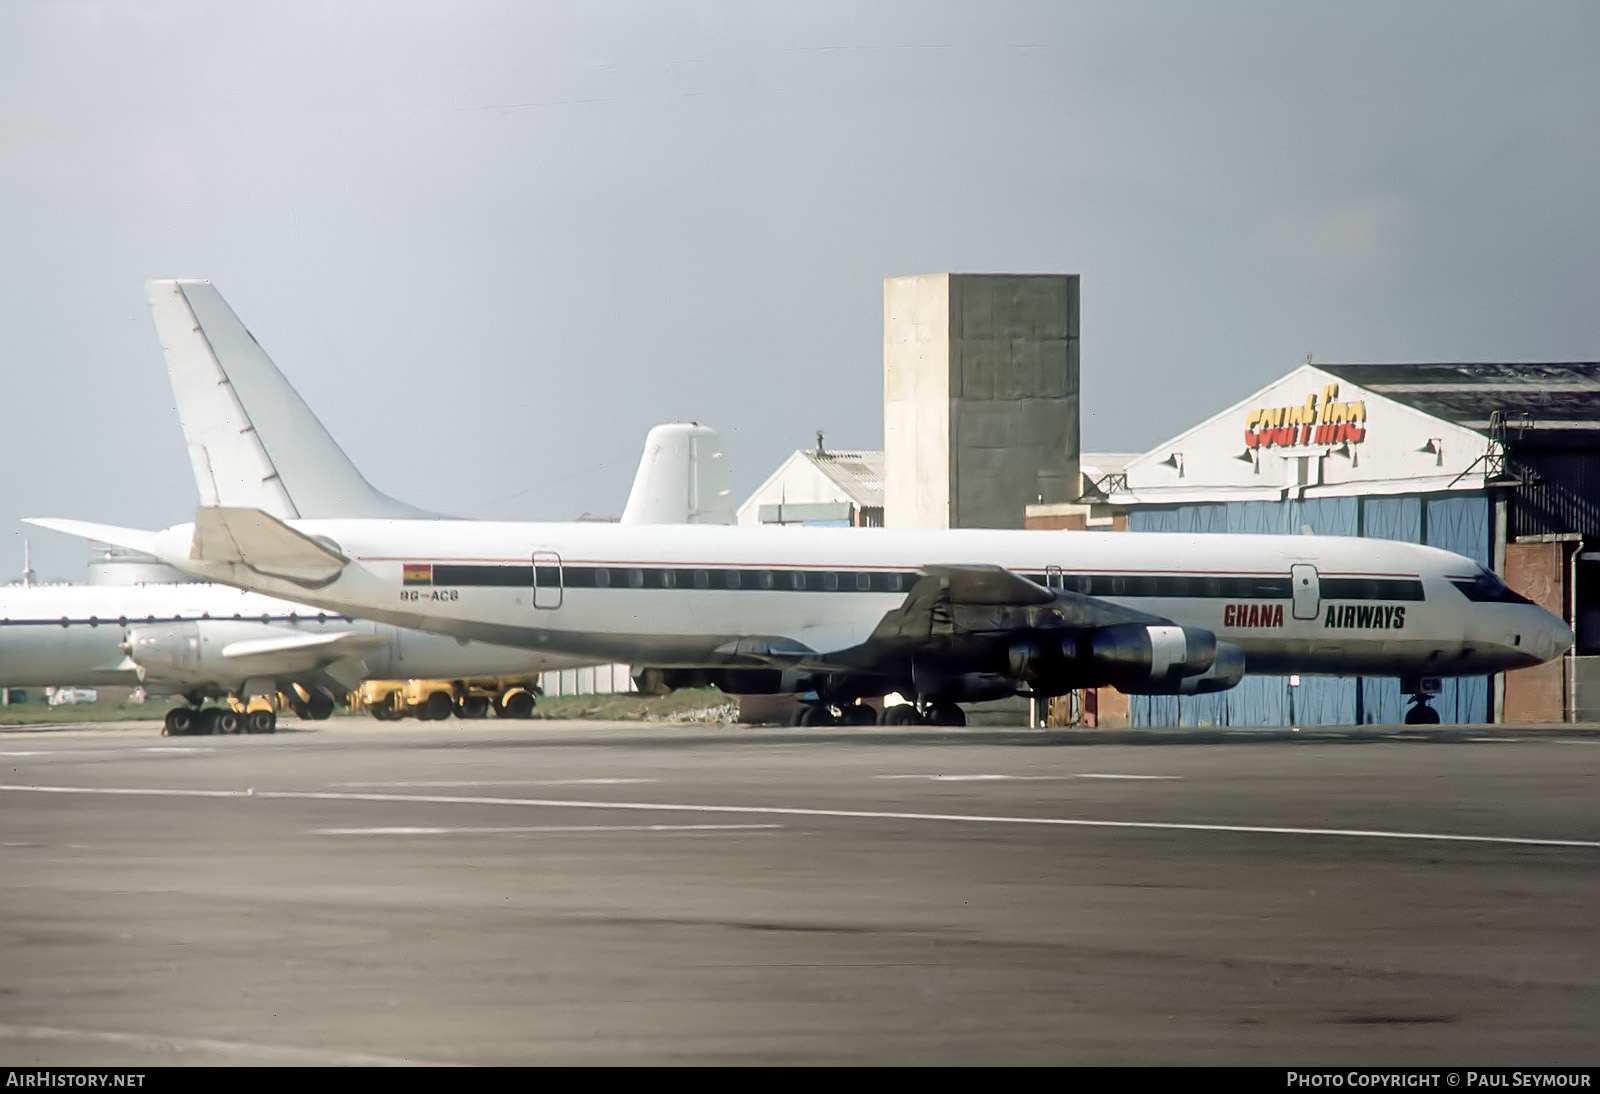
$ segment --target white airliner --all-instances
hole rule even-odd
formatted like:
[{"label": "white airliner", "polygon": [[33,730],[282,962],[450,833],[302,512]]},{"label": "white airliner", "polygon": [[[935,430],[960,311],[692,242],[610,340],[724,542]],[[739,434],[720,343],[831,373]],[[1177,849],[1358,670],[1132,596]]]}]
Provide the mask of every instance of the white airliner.
[{"label": "white airliner", "polygon": [[820,698],[808,721],[868,719],[858,699],[899,691],[915,704],[888,708],[893,720],[961,724],[959,703],[1018,693],[1054,695],[1076,687],[1110,685],[1133,694],[1184,694],[1230,689],[1247,673],[1400,676],[1418,700],[1407,721],[1437,721],[1422,694],[1422,678],[1492,673],[1546,662],[1571,645],[1570,628],[1465,557],[1428,547],[1375,539],[1310,536],[658,526],[647,532],[625,526],[408,520],[280,520],[258,510],[207,506],[194,522],[151,533],[74,521],[33,520],[43,526],[141,550],[195,576],[305,601],[333,611],[451,636],[580,658],[630,662],[670,685],[706,681],[736,693],[814,690]]},{"label": "white airliner", "polygon": [[[1464,557],[1427,547],[1365,538],[1016,531],[749,528],[720,526],[497,523],[417,518],[413,512],[291,512],[273,501],[282,463],[258,469],[231,494],[214,473],[216,453],[261,430],[249,416],[207,433],[184,416],[197,469],[214,471],[195,522],[152,533],[75,521],[33,520],[35,524],[150,553],[185,573],[359,618],[578,661],[631,661],[639,675],[669,686],[708,682],[734,693],[812,691],[807,722],[868,720],[862,699],[897,691],[914,702],[885,709],[886,721],[960,724],[960,703],[1019,693],[1052,696],[1077,687],[1110,685],[1134,694],[1187,694],[1228,689],[1246,673],[1398,676],[1417,700],[1408,722],[1438,721],[1424,694],[1425,678],[1489,673],[1546,662],[1571,646],[1571,631],[1560,619],[1509,590],[1496,576]],[[150,287],[171,369],[196,375],[277,373],[249,335],[205,283],[157,282]],[[701,499],[720,499],[723,488],[697,482],[713,460],[692,474],[672,510],[694,521]],[[352,467],[340,476],[346,500],[371,489]],[[233,382],[225,396],[245,395],[250,382]],[[196,422],[235,413],[226,405]]]},{"label": "white airliner", "polygon": [[[13,586],[0,588],[0,687],[137,684],[153,695],[182,695],[189,701],[166,715],[168,732],[271,732],[277,720],[269,709],[238,715],[226,708],[202,706],[206,699],[283,693],[301,700],[295,709],[304,717],[327,717],[336,695],[372,678],[458,679],[519,676],[595,662],[594,658],[462,640],[358,620],[300,603],[203,583],[164,583],[133,586]],[[205,503],[255,506],[280,518],[319,516],[416,517],[424,511],[384,495],[366,482],[209,282],[154,282],[148,287],[201,497]],[[707,427],[685,423],[651,429],[622,521],[631,526],[671,521],[732,523],[735,519],[719,435]],[[475,696],[428,709],[429,716],[481,717],[490,699]],[[531,693],[521,689],[493,699],[497,712],[524,718],[534,707]]]}]

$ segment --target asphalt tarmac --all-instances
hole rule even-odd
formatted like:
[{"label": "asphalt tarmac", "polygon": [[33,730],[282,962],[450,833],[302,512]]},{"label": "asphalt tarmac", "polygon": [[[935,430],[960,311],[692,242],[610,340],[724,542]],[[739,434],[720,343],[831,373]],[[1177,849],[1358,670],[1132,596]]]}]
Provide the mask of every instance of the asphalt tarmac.
[{"label": "asphalt tarmac", "polygon": [[1017,1064],[1594,1065],[1600,1057],[1600,734],[1579,732],[1096,734],[1092,731],[763,729],[544,722],[390,723],[288,723],[273,737],[161,738],[152,724],[0,732],[0,1065]]}]

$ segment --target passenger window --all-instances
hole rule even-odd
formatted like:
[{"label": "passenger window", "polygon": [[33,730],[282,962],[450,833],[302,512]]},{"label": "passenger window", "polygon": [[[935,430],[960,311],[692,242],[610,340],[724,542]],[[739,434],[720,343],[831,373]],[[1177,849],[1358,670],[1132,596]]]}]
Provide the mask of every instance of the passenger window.
[{"label": "passenger window", "polygon": [[741,586],[741,575],[739,571],[733,570],[728,570],[723,572],[725,586],[729,589],[739,589]]},{"label": "passenger window", "polygon": [[790,577],[792,587],[797,590],[804,590],[806,587],[806,574],[802,571],[792,571]]},{"label": "passenger window", "polygon": [[644,577],[642,569],[631,569],[627,571],[629,585],[634,588],[641,588],[644,584]]},{"label": "passenger window", "polygon": [[837,590],[839,582],[837,573],[833,572],[825,572],[822,576],[822,586],[824,590],[831,591]]},{"label": "passenger window", "polygon": [[855,575],[856,577],[856,587],[858,591],[869,591],[871,586],[871,575],[866,573],[859,573]]},{"label": "passenger window", "polygon": [[702,570],[694,570],[692,576],[694,587],[701,589],[705,589],[709,587],[710,579],[708,571]]},{"label": "passenger window", "polygon": [[758,588],[768,590],[773,589],[775,585],[774,572],[765,570],[757,572],[756,577],[756,583]]},{"label": "passenger window", "polygon": [[611,575],[609,570],[605,568],[596,568],[593,572],[595,588],[608,588],[611,583]]}]

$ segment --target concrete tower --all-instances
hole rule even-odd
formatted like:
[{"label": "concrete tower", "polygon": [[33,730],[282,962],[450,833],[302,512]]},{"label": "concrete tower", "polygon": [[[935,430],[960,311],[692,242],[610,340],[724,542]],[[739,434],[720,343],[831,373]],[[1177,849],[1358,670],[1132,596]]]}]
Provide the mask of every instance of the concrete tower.
[{"label": "concrete tower", "polygon": [[1079,424],[1079,275],[938,274],[886,279],[884,303],[885,456],[885,524],[890,527],[951,528],[1022,528],[1027,504],[1073,502],[1078,494]]}]

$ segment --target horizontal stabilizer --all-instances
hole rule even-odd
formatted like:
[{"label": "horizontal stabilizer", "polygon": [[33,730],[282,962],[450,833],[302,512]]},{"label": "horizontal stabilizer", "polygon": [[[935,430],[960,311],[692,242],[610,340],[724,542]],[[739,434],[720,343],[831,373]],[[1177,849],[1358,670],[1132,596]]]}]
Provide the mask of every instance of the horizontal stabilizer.
[{"label": "horizontal stabilizer", "polygon": [[334,580],[343,570],[349,560],[337,550],[294,529],[261,510],[224,507],[202,507],[197,511],[191,555],[194,561],[241,564],[263,575],[282,578],[307,587],[318,587]]},{"label": "horizontal stabilizer", "polygon": [[128,548],[152,555],[156,553],[156,541],[159,533],[76,520],[51,518],[24,518],[22,522],[97,542]]}]

